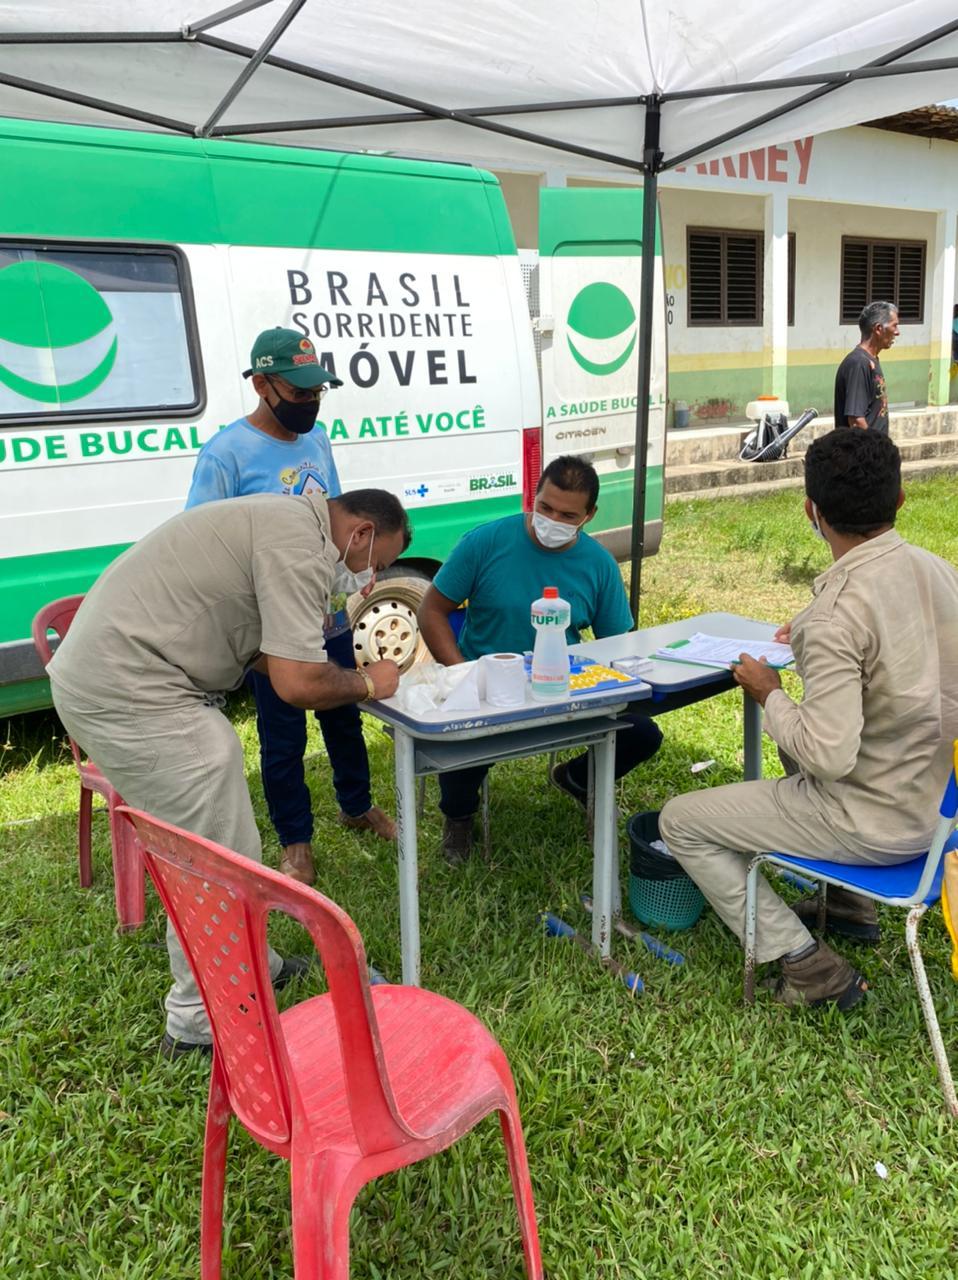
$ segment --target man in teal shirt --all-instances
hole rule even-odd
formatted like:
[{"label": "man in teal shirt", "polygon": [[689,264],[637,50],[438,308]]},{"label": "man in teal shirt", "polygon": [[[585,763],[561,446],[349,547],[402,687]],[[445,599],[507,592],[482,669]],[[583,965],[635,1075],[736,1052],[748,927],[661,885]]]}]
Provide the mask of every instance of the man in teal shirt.
[{"label": "man in teal shirt", "polygon": [[[634,626],[621,576],[614,558],[582,528],[596,515],[600,479],[592,465],[579,457],[563,456],[550,463],[539,480],[533,512],[503,518],[465,533],[430,585],[418,614],[422,635],[436,660],[448,666],[495,652],[524,652],[534,646],[530,607],[546,585],[555,586],[571,608],[571,624],[567,632],[568,643],[578,643],[582,630],[591,629],[597,638],[629,632]],[[445,857],[456,865],[471,855],[474,818],[487,765],[439,774]],[[615,771],[617,779],[654,754],[662,740],[656,724],[637,709],[627,714],[632,726],[617,733]],[[587,757],[585,753],[552,769],[551,781],[584,807],[587,795]],[[457,641],[450,619],[466,600],[469,606]]]}]

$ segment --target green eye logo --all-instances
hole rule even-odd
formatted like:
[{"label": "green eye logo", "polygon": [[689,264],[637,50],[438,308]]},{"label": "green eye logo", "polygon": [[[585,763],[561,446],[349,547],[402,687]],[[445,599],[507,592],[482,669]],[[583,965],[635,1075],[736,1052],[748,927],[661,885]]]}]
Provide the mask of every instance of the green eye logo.
[{"label": "green eye logo", "polygon": [[13,264],[0,271],[0,382],[20,395],[49,405],[77,400],[90,394],[104,382],[113,368],[117,351],[113,317],[101,294],[83,277],[65,267],[48,262],[28,261]]},{"label": "green eye logo", "polygon": [[606,376],[615,372],[623,366],[632,354],[636,341],[636,314],[632,303],[623,291],[611,283],[598,281],[585,286],[572,301],[567,318],[568,330],[567,341],[573,357],[582,369],[593,375]]}]

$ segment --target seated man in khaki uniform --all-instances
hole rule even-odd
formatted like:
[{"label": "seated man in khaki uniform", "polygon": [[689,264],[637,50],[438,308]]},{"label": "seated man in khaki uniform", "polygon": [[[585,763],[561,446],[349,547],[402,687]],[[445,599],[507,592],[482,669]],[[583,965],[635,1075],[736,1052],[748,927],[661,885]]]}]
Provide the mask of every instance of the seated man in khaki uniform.
[{"label": "seated man in khaki uniform", "polygon": [[[734,677],[765,709],[765,729],[779,746],[787,777],[729,785],[675,797],[662,811],[659,827],[669,847],[730,929],[743,939],[747,866],[754,853],[768,851],[883,866],[914,857],[929,846],[958,728],[958,572],[942,559],[904,542],[892,526],[901,502],[900,455],[886,435],[839,429],[813,442],[805,457],[805,511],[814,532],[828,542],[834,563],[813,582],[814,599],[778,637],[791,643],[805,695],[798,705],[784,692],[776,671],[743,655]],[[782,961],[776,997],[787,1004],[833,1002],[846,1011],[860,1000],[868,984],[848,962],[812,937],[802,920],[814,918],[815,900],[792,912],[760,876],[756,961]],[[865,940],[878,940],[873,904],[833,887],[828,892],[828,931]]]},{"label": "seated man in khaki uniform", "polygon": [[[410,543],[408,519],[396,497],[369,488],[328,500],[319,492],[301,497],[258,495],[203,505],[177,515],[134,545],[102,574],[87,596],[48,669],[55,706],[65,726],[129,804],[259,861],[262,848],[245,779],[242,747],[227,718],[217,707],[215,694],[238,687],[251,665],[265,671],[278,695],[292,705],[317,711],[390,696],[398,686],[398,667],[387,659],[357,671],[326,661],[323,628],[330,595],[340,581],[386,568]],[[187,962],[170,926],[166,932],[174,983],[166,1001],[167,1025],[160,1052],[169,1057],[210,1049],[210,1026]],[[273,982],[281,984],[306,965],[271,953]]]}]

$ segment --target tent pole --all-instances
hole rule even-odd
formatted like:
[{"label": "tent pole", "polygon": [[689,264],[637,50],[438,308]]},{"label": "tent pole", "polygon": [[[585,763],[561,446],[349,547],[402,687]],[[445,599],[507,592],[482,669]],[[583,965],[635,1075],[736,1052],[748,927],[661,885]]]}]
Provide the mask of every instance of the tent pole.
[{"label": "tent pole", "polygon": [[304,4],[306,0],[290,0],[288,7],[269,33],[221,100],[205,123],[196,129],[197,137],[209,137],[212,129],[239,94],[273,47],[292,22]]},{"label": "tent pole", "polygon": [[181,38],[190,39],[199,33],[221,24],[255,9],[262,8],[272,0],[237,0],[237,2],[198,21],[185,23],[182,30]]},{"label": "tent pole", "polygon": [[658,95],[650,95],[646,104],[645,131],[643,153],[643,212],[640,293],[636,428],[635,439],[630,580],[630,609],[638,626],[641,588],[641,569],[644,553],[647,463],[649,428],[656,257],[655,248],[658,172],[663,155],[659,147],[660,125],[660,100]]}]

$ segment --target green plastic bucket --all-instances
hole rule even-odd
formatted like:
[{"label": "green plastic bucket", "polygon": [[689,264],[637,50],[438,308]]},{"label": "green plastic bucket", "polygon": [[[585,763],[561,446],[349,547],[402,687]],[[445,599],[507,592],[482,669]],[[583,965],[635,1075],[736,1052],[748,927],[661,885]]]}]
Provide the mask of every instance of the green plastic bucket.
[{"label": "green plastic bucket", "polygon": [[652,841],[659,840],[658,812],[634,814],[627,824],[630,848],[629,902],[633,913],[643,924],[677,930],[688,929],[697,922],[705,906],[704,895],[675,859],[652,847]]}]

